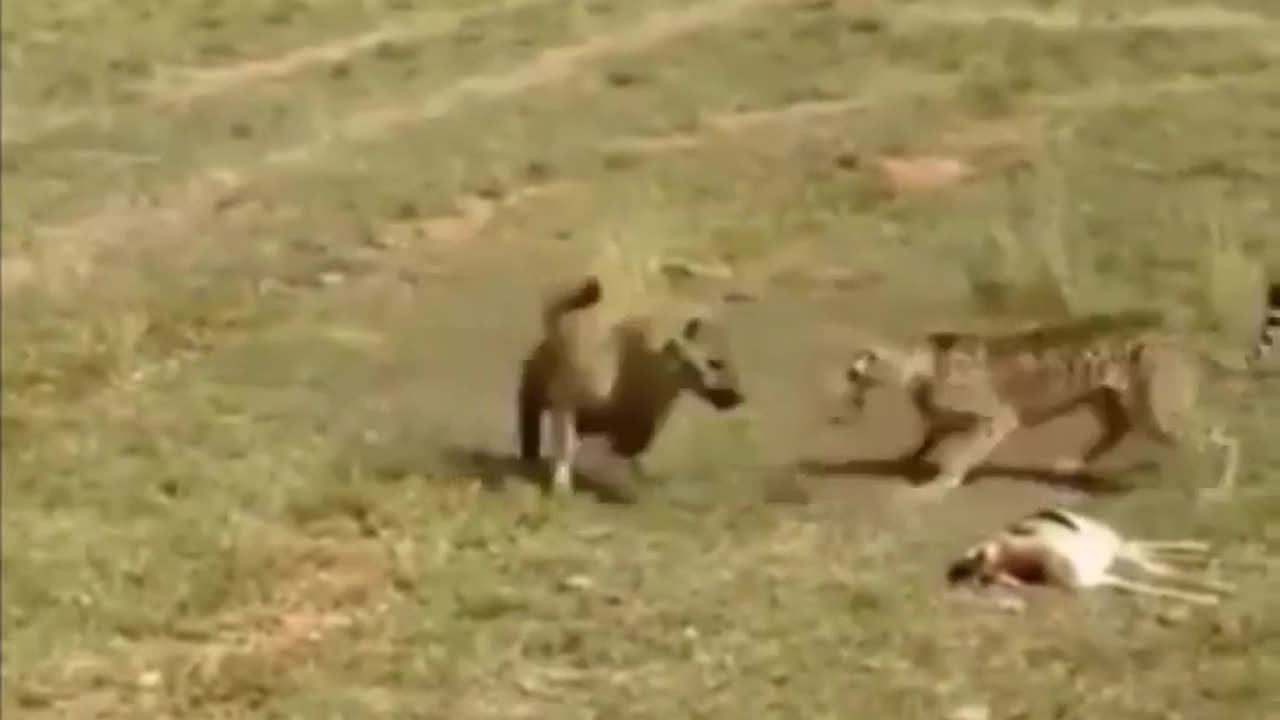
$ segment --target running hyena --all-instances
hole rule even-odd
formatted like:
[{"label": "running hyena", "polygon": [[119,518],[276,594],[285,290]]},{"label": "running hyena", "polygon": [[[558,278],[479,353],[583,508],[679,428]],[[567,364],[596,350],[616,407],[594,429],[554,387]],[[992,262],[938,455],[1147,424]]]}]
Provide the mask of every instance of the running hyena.
[{"label": "running hyena", "polygon": [[1198,361],[1164,329],[1160,314],[1137,310],[1087,316],[1066,322],[1006,333],[934,332],[906,349],[875,341],[857,352],[846,372],[851,408],[860,412],[871,387],[890,384],[905,388],[911,395],[925,426],[924,440],[909,458],[924,459],[945,436],[961,432],[964,438],[943,459],[938,473],[927,487],[935,494],[959,486],[969,471],[991,454],[1015,429],[1037,425],[1086,404],[1102,421],[1103,433],[1079,460],[1059,465],[1086,466],[1111,449],[1130,431],[1137,430],[1165,445],[1207,441],[1225,450],[1226,464],[1212,495],[1227,496],[1233,489],[1238,465],[1239,443],[1219,425],[1205,421],[1197,407],[1200,382]]}]

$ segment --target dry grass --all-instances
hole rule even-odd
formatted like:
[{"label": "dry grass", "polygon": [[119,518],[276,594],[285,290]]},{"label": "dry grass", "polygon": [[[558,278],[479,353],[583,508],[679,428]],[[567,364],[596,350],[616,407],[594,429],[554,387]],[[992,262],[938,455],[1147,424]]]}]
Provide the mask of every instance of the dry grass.
[{"label": "dry grass", "polygon": [[[1274,712],[1280,640],[1270,559],[1280,545],[1280,454],[1271,442],[1280,401],[1275,383],[1209,391],[1244,440],[1245,464],[1235,502],[1197,507],[1187,489],[1205,485],[1205,466],[1175,455],[1156,472],[1126,474],[1135,491],[1096,499],[998,471],[932,509],[892,503],[899,478],[780,476],[777,468],[802,458],[876,458],[914,440],[899,402],[873,400],[884,420],[853,434],[827,429],[818,379],[842,358],[824,339],[848,326],[901,331],[1139,305],[1166,307],[1206,344],[1231,352],[1262,264],[1279,267],[1280,73],[1275,9],[1260,0],[1131,2],[1125,8],[835,1],[405,3],[272,2],[127,5],[79,1],[5,4],[3,183],[3,712],[26,718],[499,718],[844,717],[854,708],[888,718],[936,718],[985,709],[992,718],[1264,717]],[[557,507],[508,476],[516,361],[537,332],[536,299],[550,281],[602,261],[611,242],[625,274],[660,256],[727,266],[758,301],[725,309],[749,394],[749,410],[727,417],[687,403],[646,462],[655,478],[632,507],[576,501]],[[1211,536],[1243,591],[1217,611],[1166,609],[1105,594],[1072,602],[1049,594],[1015,619],[940,593],[941,564],[995,524],[1048,501],[1079,504],[1137,534]],[[1032,465],[1060,454],[1062,428],[1049,428],[995,458]],[[809,503],[767,503],[780,485]]]}]

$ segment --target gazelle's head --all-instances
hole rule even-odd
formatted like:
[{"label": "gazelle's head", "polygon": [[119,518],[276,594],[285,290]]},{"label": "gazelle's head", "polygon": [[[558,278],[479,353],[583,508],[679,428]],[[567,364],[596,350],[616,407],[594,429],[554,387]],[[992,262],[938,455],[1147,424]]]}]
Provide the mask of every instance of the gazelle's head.
[{"label": "gazelle's head", "polygon": [[946,578],[948,585],[953,586],[968,584],[984,585],[989,583],[998,571],[1001,548],[997,541],[987,541],[972,547],[959,559],[950,564],[947,569]]},{"label": "gazelle's head", "polygon": [[988,586],[998,578],[1009,578],[1025,585],[1058,584],[1061,560],[1052,545],[1041,542],[1039,538],[1019,538],[1003,535],[997,539],[985,542],[972,548],[961,558],[950,565],[947,571],[947,581],[949,586],[966,585]]},{"label": "gazelle's head", "polygon": [[947,568],[948,585],[971,584],[986,585],[999,576],[1010,577],[1024,584],[1035,585],[1060,582],[1067,568],[1080,560],[1078,556],[1081,549],[1092,549],[1093,544],[1099,545],[1098,552],[1109,553],[1111,548],[1110,536],[1099,538],[1100,542],[1083,544],[1080,539],[1092,537],[1088,531],[1095,525],[1084,526],[1082,518],[1057,508],[1045,508],[1010,523],[993,537],[970,548],[963,556]]}]

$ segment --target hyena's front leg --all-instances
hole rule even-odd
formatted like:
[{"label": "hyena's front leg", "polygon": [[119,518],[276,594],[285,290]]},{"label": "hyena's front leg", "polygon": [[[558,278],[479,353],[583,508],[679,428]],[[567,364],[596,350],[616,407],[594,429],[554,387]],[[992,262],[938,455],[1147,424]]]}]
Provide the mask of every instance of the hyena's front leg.
[{"label": "hyena's front leg", "polygon": [[1115,448],[1134,428],[1121,400],[1113,391],[1105,390],[1085,400],[1101,427],[1101,433],[1079,458],[1066,457],[1057,459],[1054,463],[1054,470],[1065,475],[1078,473],[1093,465],[1098,459]]},{"label": "hyena's front leg", "polygon": [[573,487],[573,466],[579,443],[575,414],[571,411],[553,409],[550,413],[550,439],[553,468],[551,483],[551,492],[557,496],[565,496],[571,494]]},{"label": "hyena's front leg", "polygon": [[991,454],[1000,443],[1018,427],[1018,417],[1011,411],[1002,411],[997,414],[980,420],[971,429],[964,433],[964,440],[942,460],[940,472],[920,490],[926,497],[938,497],[948,491],[960,486],[971,469]]},{"label": "hyena's front leg", "polygon": [[926,462],[933,451],[944,439],[965,429],[959,426],[936,423],[926,423],[926,428],[920,442],[914,449],[904,452],[897,460],[902,463],[914,465]]},{"label": "hyena's front leg", "polygon": [[645,481],[651,481],[653,477],[648,470],[644,462],[637,456],[632,456],[627,459],[627,463],[634,478]]}]

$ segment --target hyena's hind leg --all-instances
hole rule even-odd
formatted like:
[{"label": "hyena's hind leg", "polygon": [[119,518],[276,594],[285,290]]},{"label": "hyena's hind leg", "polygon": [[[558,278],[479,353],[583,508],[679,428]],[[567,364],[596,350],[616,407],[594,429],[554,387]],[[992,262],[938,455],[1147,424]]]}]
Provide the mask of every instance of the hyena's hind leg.
[{"label": "hyena's hind leg", "polygon": [[1158,586],[1140,581],[1122,577],[1114,573],[1107,573],[1102,578],[1100,584],[1137,595],[1145,595],[1181,601],[1194,604],[1207,605],[1217,605],[1220,601],[1219,596],[1209,593],[1196,592]]},{"label": "hyena's hind leg", "polygon": [[571,411],[553,409],[550,413],[550,439],[553,469],[550,490],[554,496],[566,496],[572,493],[574,464],[579,444],[575,414]]},{"label": "hyena's hind leg", "polygon": [[1090,445],[1077,457],[1061,457],[1054,461],[1053,467],[1056,472],[1067,474],[1079,473],[1090,467],[1103,456],[1114,449],[1135,428],[1119,394],[1109,388],[1103,388],[1072,403],[1055,408],[1053,413],[1045,413],[1043,417],[1032,418],[1032,424],[1036,425],[1059,414],[1071,411],[1080,405],[1085,405],[1099,423],[1100,433]]},{"label": "hyena's hind leg", "polygon": [[1098,393],[1090,406],[1102,426],[1102,433],[1081,456],[1082,463],[1087,466],[1091,465],[1104,455],[1112,450],[1133,430],[1134,426],[1119,397],[1115,392],[1108,389]]},{"label": "hyena's hind leg", "polygon": [[1176,567],[1174,565],[1205,560],[1206,550],[1192,549],[1189,543],[1184,545],[1176,541],[1156,541],[1154,542],[1128,542],[1128,550],[1123,557],[1152,576],[1199,587],[1223,593],[1230,593],[1236,590],[1235,585],[1203,574]]},{"label": "hyena's hind leg", "polygon": [[1241,451],[1239,440],[1200,405],[1200,372],[1193,359],[1184,352],[1162,344],[1147,347],[1141,359],[1139,380],[1132,388],[1128,398],[1131,415],[1148,436],[1167,446],[1191,445],[1199,455],[1211,445],[1221,452],[1223,465],[1216,484],[1200,492],[1202,499],[1219,500],[1229,498],[1234,492],[1239,469]]},{"label": "hyena's hind leg", "polygon": [[1148,435],[1167,447],[1174,448],[1189,444],[1191,450],[1197,455],[1202,455],[1210,448],[1217,450],[1215,454],[1220,459],[1221,468],[1215,484],[1199,491],[1200,497],[1205,500],[1216,501],[1229,499],[1234,495],[1241,461],[1241,444],[1239,439],[1219,424],[1206,424],[1190,418],[1187,424],[1175,434],[1167,433],[1161,430],[1148,428]]}]

